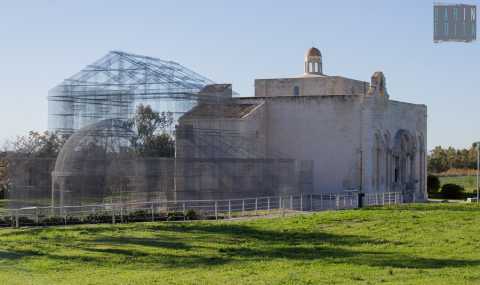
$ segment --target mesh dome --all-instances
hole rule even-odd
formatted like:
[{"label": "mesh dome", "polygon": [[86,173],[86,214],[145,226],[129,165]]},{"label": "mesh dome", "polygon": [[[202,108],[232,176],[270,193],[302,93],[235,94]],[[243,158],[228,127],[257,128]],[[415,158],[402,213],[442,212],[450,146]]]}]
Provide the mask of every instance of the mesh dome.
[{"label": "mesh dome", "polygon": [[109,119],[85,127],[73,134],[65,144],[58,156],[53,174],[53,193],[52,197],[54,206],[73,205],[82,205],[95,203],[116,202],[131,202],[150,201],[157,198],[166,198],[167,192],[173,192],[174,158],[147,158],[138,156],[130,144],[134,132],[124,120]]}]

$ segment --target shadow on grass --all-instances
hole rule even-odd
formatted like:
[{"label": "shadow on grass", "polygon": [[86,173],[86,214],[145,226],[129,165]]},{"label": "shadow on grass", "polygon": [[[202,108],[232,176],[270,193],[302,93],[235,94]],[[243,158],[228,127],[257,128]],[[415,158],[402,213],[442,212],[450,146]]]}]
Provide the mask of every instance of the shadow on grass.
[{"label": "shadow on grass", "polygon": [[41,256],[42,254],[37,251],[29,250],[10,250],[6,251],[0,250],[0,262],[3,261],[9,261],[16,260],[27,257]]},{"label": "shadow on grass", "polygon": [[193,223],[186,226],[170,225],[168,224],[154,225],[147,227],[151,230],[160,233],[167,231],[194,234],[199,234],[206,235],[201,239],[206,242],[211,241],[212,237],[217,237],[226,238],[233,243],[240,241],[259,241],[271,244],[324,244],[326,243],[337,246],[353,246],[366,243],[378,245],[390,243],[387,241],[379,239],[374,239],[353,235],[339,235],[321,232],[307,232],[299,230],[287,229],[268,230],[234,223]]},{"label": "shadow on grass", "polygon": [[[239,264],[258,261],[273,260],[311,261],[320,260],[327,263],[361,265],[376,267],[435,269],[454,267],[480,266],[480,260],[426,258],[402,253],[392,252],[401,243],[362,236],[333,234],[317,231],[308,232],[303,229],[288,228],[286,224],[273,229],[260,228],[260,225],[252,225],[237,223],[206,223],[200,222],[184,224],[140,224],[123,228],[117,228],[110,226],[72,228],[67,230],[77,232],[66,236],[64,249],[72,249],[66,254],[52,250],[33,251],[13,250],[0,251],[0,258],[16,262],[20,259],[38,256],[79,267],[83,263],[93,263],[98,266],[127,265],[125,266],[156,268],[160,267],[173,268],[192,268],[216,266],[232,263]],[[377,248],[389,247],[390,251],[365,251],[350,249],[367,243]],[[137,230],[148,231],[154,236],[144,237],[128,237]],[[412,205],[407,209],[432,210],[420,206]],[[76,240],[78,232],[86,239],[81,241]],[[42,243],[49,244],[48,238]],[[35,229],[34,234],[42,233]],[[122,235],[125,229],[127,235]]]},{"label": "shadow on grass", "polygon": [[237,258],[242,257],[250,259],[260,260],[282,258],[290,260],[321,260],[331,263],[343,264],[366,265],[376,267],[410,268],[423,269],[435,269],[449,267],[455,267],[476,266],[480,265],[480,260],[442,259],[430,258],[426,258],[395,253],[368,251],[353,251],[340,248],[316,247],[311,248],[309,247],[304,248],[300,247],[281,247],[279,248],[263,249],[241,248],[233,248],[221,250],[228,256]]},{"label": "shadow on grass", "polygon": [[107,237],[103,238],[98,238],[93,240],[94,243],[114,245],[138,245],[148,247],[155,247],[169,249],[176,249],[187,250],[191,248],[191,246],[185,243],[181,242],[161,240],[158,238],[145,238],[123,237]]}]

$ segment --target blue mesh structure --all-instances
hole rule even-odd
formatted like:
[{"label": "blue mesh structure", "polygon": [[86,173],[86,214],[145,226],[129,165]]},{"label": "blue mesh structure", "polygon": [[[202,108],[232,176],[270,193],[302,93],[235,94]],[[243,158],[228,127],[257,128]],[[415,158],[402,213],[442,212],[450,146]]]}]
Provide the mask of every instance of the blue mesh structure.
[{"label": "blue mesh structure", "polygon": [[111,51],[105,56],[83,69],[73,76],[65,80],[59,85],[50,90],[48,98],[49,102],[49,131],[70,134],[83,127],[107,119],[126,119],[131,118],[137,104],[142,103],[150,105],[157,111],[166,111],[173,112],[176,119],[183,113],[193,107],[198,98],[197,93],[204,87],[213,82],[205,77],[175,62],[117,51]]}]

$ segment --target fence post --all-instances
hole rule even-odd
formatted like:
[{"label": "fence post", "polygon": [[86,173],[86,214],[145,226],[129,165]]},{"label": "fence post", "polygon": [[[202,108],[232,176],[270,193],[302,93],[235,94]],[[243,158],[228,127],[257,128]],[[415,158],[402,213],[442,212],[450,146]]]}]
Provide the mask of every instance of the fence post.
[{"label": "fence post", "polygon": [[231,213],[231,200],[228,200],[228,213],[230,220],[232,218]]},{"label": "fence post", "polygon": [[293,210],[293,195],[290,195],[290,210]]},{"label": "fence post", "polygon": [[258,203],[258,198],[255,198],[255,215],[257,215]]},{"label": "fence post", "polygon": [[310,211],[313,211],[313,194],[310,194]]},{"label": "fence post", "polygon": [[122,204],[120,206],[120,220],[122,224],[124,222],[123,217],[123,201]]},{"label": "fence post", "polygon": [[246,215],[245,214],[245,201],[246,200],[242,199],[242,216]]},{"label": "fence post", "polygon": [[336,209],[339,209],[339,205],[340,203],[339,199],[339,195],[337,194],[335,194],[335,205]]},{"label": "fence post", "polygon": [[115,224],[116,223],[115,218],[115,213],[114,206],[112,203],[112,224]]},{"label": "fence post", "polygon": [[15,212],[15,227],[18,228],[19,228],[19,212],[18,208]]},{"label": "fence post", "polygon": [[152,223],[155,219],[154,206],[154,205],[153,201],[151,204],[151,215]]},{"label": "fence post", "polygon": [[38,207],[35,207],[35,222],[37,226],[39,223],[39,218]]},{"label": "fence post", "polygon": [[385,205],[385,194],[383,191],[382,196],[382,206]]},{"label": "fence post", "polygon": [[214,203],[215,217],[216,221],[218,218],[217,205],[217,201],[215,199]]},{"label": "fence post", "polygon": [[267,197],[267,209],[269,213],[270,211],[270,197]]},{"label": "fence post", "polygon": [[303,193],[301,193],[300,196],[300,211],[303,211]]},{"label": "fence post", "polygon": [[323,210],[323,194],[320,194],[320,210]]}]

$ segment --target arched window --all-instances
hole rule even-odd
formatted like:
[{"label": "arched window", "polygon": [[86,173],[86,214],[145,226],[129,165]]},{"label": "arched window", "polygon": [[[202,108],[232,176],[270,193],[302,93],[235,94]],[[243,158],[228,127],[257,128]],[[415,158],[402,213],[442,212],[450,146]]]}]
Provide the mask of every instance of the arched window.
[{"label": "arched window", "polygon": [[295,96],[299,96],[300,94],[300,90],[298,86],[295,86],[293,89],[293,95]]}]

